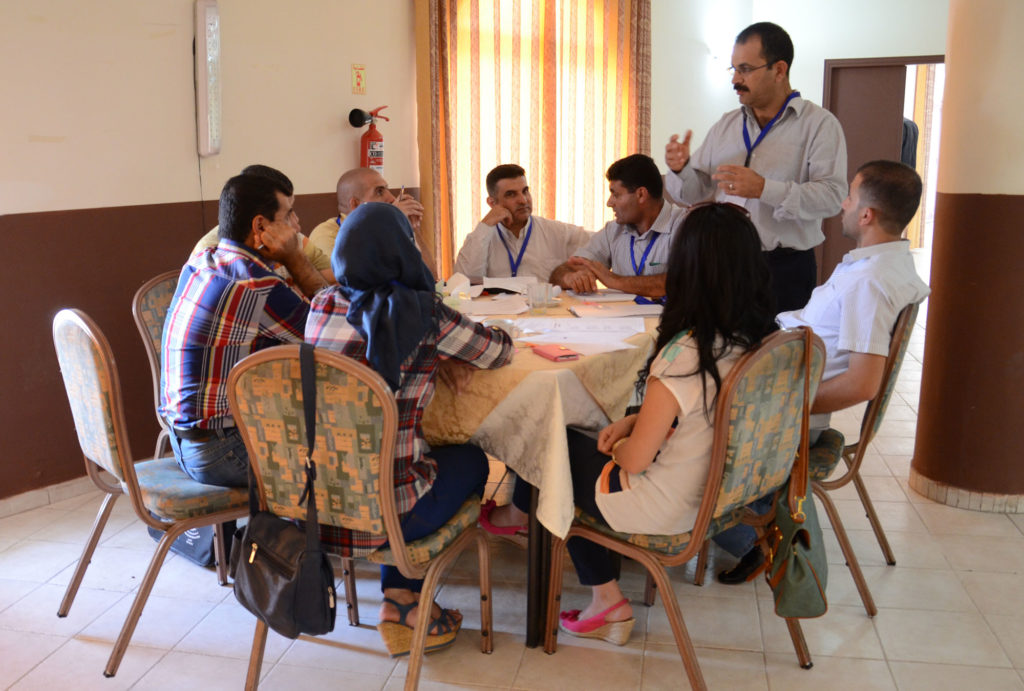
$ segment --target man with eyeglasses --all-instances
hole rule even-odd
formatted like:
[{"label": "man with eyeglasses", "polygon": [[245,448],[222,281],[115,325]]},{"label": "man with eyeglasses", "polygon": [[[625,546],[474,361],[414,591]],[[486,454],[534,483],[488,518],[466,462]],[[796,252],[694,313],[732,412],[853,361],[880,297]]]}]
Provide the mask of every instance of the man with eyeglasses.
[{"label": "man with eyeglasses", "polygon": [[732,83],[742,107],[725,114],[710,130],[701,146],[690,155],[691,130],[681,139],[674,134],[666,147],[666,162],[671,172],[665,176],[666,192],[675,200],[689,205],[712,197],[746,207],[759,232],[771,272],[779,312],[804,307],[817,282],[817,268],[813,248],[824,240],[820,222],[838,213],[847,189],[847,158],[844,134],[837,119],[829,112],[805,100],[790,87],[789,75],[794,53],[790,37],[780,26],[762,21],[748,27],[738,34],[732,55]]}]

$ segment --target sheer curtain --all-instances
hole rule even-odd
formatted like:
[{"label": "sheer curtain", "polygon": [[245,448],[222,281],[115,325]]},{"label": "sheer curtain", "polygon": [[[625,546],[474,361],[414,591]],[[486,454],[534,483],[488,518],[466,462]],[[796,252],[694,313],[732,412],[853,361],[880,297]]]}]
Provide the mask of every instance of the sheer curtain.
[{"label": "sheer curtain", "polygon": [[487,210],[484,177],[493,166],[503,163],[517,163],[526,169],[536,214],[597,229],[607,220],[605,169],[615,160],[633,152],[650,152],[650,0],[432,0],[417,3],[419,130],[421,185],[433,231],[429,251],[440,276],[449,275],[454,253]]}]

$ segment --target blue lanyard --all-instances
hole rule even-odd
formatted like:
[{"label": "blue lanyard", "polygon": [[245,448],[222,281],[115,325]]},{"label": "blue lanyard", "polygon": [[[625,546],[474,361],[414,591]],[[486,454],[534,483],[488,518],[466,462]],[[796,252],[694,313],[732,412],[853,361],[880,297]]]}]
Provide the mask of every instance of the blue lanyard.
[{"label": "blue lanyard", "polygon": [[[630,254],[632,265],[635,275],[640,276],[644,270],[648,256],[660,235],[659,233],[655,233],[646,248],[641,258],[639,268],[637,265],[634,252],[634,247],[636,236],[630,235]],[[650,230],[648,231],[653,233],[656,231]]]},{"label": "blue lanyard", "polygon": [[500,227],[496,226],[496,230],[501,241],[506,250],[509,260],[512,277],[516,277],[526,249],[530,239],[532,230],[532,216],[526,228],[526,233],[517,258],[513,261],[512,253],[507,242],[501,232]]},{"label": "blue lanyard", "polygon": [[342,222],[341,215],[339,214],[336,219],[336,222],[339,228]]},{"label": "blue lanyard", "polygon": [[747,121],[747,115],[745,109],[743,112],[743,122],[742,126],[744,143],[747,151],[744,167],[749,167],[751,158],[753,151],[781,117],[792,99],[801,95],[798,91],[793,91],[787,97],[784,103],[778,112],[766,125],[761,131],[752,146],[746,125]]}]

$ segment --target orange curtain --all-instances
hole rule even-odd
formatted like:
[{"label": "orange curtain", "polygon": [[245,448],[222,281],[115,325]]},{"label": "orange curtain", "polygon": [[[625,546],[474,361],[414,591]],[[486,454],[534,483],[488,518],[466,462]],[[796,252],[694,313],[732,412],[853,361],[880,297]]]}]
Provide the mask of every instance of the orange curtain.
[{"label": "orange curtain", "polygon": [[[628,154],[650,152],[650,0],[431,0],[417,4],[420,123],[421,187],[434,198],[427,214],[434,223],[432,257],[442,276],[450,274],[453,254],[486,211],[484,178],[491,168],[504,162],[524,166],[533,195],[535,214],[598,229],[607,220],[605,171],[610,163]],[[431,190],[423,184],[429,177]]]}]

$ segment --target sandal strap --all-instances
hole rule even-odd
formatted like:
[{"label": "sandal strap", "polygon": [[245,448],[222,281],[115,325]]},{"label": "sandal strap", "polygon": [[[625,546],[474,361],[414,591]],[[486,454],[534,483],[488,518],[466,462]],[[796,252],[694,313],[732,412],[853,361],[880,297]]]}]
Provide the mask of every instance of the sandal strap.
[{"label": "sandal strap", "polygon": [[388,597],[384,597],[383,601],[394,606],[399,611],[400,617],[398,624],[411,628],[412,628],[406,621],[409,612],[417,606],[419,602],[414,602],[407,604],[402,604],[393,599]]},{"label": "sandal strap", "polygon": [[[457,630],[456,627],[458,622],[453,613],[450,609],[441,608],[441,613],[438,617],[431,620],[428,629],[428,635],[442,635],[450,633]],[[408,614],[421,603],[415,602],[407,604],[402,604],[393,599],[388,597],[384,597],[383,601],[394,606],[399,611],[400,617],[398,624],[410,628],[414,627],[407,622]]]}]

